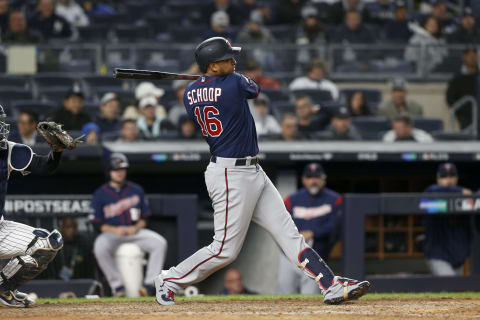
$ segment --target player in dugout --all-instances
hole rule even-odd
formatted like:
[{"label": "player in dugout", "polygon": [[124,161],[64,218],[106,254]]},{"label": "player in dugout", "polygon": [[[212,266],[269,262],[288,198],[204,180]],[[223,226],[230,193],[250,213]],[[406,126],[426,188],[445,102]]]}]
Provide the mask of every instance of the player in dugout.
[{"label": "player in dugout", "polygon": [[144,284],[139,293],[141,296],[154,295],[153,283],[154,279],[163,268],[167,251],[167,243],[166,239],[154,231],[146,229],[147,219],[151,214],[143,188],[139,185],[126,180],[129,164],[125,155],[121,153],[112,153],[109,159],[108,168],[108,182],[99,187],[93,195],[91,204],[93,211],[90,219],[96,230],[100,233],[94,243],[94,253],[98,263],[116,297],[125,297],[125,289],[121,274],[115,263],[114,256],[117,249],[122,243],[136,243],[142,251],[148,252],[149,256]]},{"label": "player in dugout", "polygon": [[[312,247],[320,256],[327,260],[333,245],[339,221],[339,212],[342,201],[342,197],[337,193],[325,187],[326,183],[326,174],[320,163],[309,163],[304,168],[302,176],[302,183],[304,187],[284,199],[285,205],[299,231],[303,236],[308,245]],[[320,287],[314,282],[304,276],[302,271],[291,263],[284,254],[280,255],[277,289],[279,294],[317,294],[321,293]]]}]

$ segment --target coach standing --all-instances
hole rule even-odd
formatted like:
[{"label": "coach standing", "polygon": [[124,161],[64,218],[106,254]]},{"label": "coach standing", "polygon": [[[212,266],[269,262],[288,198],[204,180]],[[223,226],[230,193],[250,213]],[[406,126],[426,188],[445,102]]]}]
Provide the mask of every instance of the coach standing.
[{"label": "coach standing", "polygon": [[[424,254],[432,274],[439,276],[453,276],[462,274],[462,266],[470,254],[472,240],[472,236],[470,222],[470,216],[466,215],[462,215],[456,216],[452,215],[448,216],[435,214],[430,214],[425,217],[425,235]],[[425,191],[427,193],[451,193],[461,195],[472,195],[471,190],[458,186],[458,174],[456,166],[452,163],[444,163],[439,166],[437,173],[437,183],[428,187]]]},{"label": "coach standing", "polygon": [[167,250],[167,241],[160,235],[150,230],[145,229],[146,225],[146,218],[151,215],[142,187],[126,180],[127,170],[129,164],[125,155],[120,153],[112,153],[110,157],[108,172],[109,181],[97,189],[92,198],[92,205],[93,213],[90,220],[100,234],[96,239],[94,245],[94,253],[98,263],[108,281],[115,296],[125,296],[125,290],[121,275],[116,266],[114,256],[117,248],[124,243],[136,243],[141,250],[150,254],[144,281],[144,289],[140,294],[154,295],[153,282],[155,277],[162,271]]},{"label": "coach standing", "polygon": [[[304,237],[307,244],[317,251],[322,259],[327,260],[333,244],[338,224],[339,216],[339,208],[342,202],[342,197],[337,193],[325,187],[326,181],[326,174],[320,163],[310,163],[305,166],[302,177],[302,182],[304,187],[295,193],[285,198],[285,205],[299,231]],[[278,281],[278,294],[293,294],[297,293],[306,294],[315,294],[320,293],[320,287],[314,282],[305,277],[302,270],[296,267],[281,253],[279,268]]]}]

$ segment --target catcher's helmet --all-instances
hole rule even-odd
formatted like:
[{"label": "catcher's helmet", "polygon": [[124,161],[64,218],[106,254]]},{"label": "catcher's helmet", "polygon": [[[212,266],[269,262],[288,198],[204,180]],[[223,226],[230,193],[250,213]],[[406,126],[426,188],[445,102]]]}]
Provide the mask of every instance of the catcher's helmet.
[{"label": "catcher's helmet", "polygon": [[110,156],[110,170],[122,169],[127,168],[129,167],[129,163],[127,158],[124,154],[120,153],[112,153]]},{"label": "catcher's helmet", "polygon": [[204,41],[197,46],[195,50],[195,57],[196,61],[200,68],[201,72],[206,72],[207,68],[210,63],[225,60],[232,58],[241,51],[241,47],[232,47],[229,41],[222,37],[213,37]]},{"label": "catcher's helmet", "polygon": [[7,140],[9,133],[10,125],[4,122],[5,121],[2,120],[6,118],[6,114],[2,106],[0,104],[0,149],[7,149]]}]

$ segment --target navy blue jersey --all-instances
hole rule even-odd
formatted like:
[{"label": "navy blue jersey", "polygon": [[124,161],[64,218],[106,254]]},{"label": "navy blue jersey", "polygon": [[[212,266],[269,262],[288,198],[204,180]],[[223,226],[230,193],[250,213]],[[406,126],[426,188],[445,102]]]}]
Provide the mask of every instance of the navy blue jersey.
[{"label": "navy blue jersey", "polygon": [[339,220],[339,211],[342,201],[342,196],[330,189],[324,187],[319,193],[313,196],[304,188],[293,194],[285,198],[285,206],[292,216],[293,220],[299,231],[311,230],[314,234],[314,239],[313,248],[319,253],[322,258],[327,259],[333,244],[336,233]]},{"label": "navy blue jersey", "polygon": [[[425,225],[425,233],[426,237],[424,245],[424,253],[426,258],[431,259],[439,259],[449,262],[455,268],[459,267],[463,264],[470,253],[472,237],[470,226],[470,216],[466,215],[456,215],[432,214],[426,216],[424,221]],[[445,187],[437,184],[428,187],[425,191],[427,193],[451,193],[462,194],[462,187],[456,186]]]},{"label": "navy blue jersey", "polygon": [[238,73],[234,73],[226,76],[203,76],[190,84],[187,88],[184,95],[184,104],[189,115],[199,126],[210,148],[211,155],[229,158],[241,158],[257,155],[258,151],[257,135],[253,118],[250,112],[247,100],[257,97],[259,92],[259,87],[253,80]]},{"label": "navy blue jersey", "polygon": [[140,218],[144,219],[151,215],[142,187],[134,183],[127,181],[118,191],[107,183],[98,188],[95,192],[92,198],[91,205],[93,211],[90,219],[93,223],[106,224],[116,226],[128,226],[136,224]]}]

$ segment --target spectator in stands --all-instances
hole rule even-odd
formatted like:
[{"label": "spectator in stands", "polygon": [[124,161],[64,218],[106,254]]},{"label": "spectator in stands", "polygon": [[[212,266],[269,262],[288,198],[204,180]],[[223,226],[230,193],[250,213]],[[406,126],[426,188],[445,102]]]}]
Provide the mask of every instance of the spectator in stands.
[{"label": "spectator in stands", "polygon": [[240,0],[236,6],[235,5],[236,18],[238,21],[238,25],[242,25],[247,22],[249,16],[250,16],[251,12],[257,10],[261,12],[264,16],[265,17],[269,12],[268,8],[267,6],[263,6],[260,4],[255,0]]},{"label": "spectator in stands", "polygon": [[315,7],[311,6],[304,7],[301,12],[302,20],[297,31],[296,39],[296,43],[300,45],[311,44],[320,44],[324,45],[326,41],[326,36],[325,29],[322,23],[318,17],[318,11]]},{"label": "spectator in stands", "polygon": [[162,117],[166,117],[167,115],[165,108],[161,104],[161,98],[164,96],[165,92],[164,88],[157,87],[151,82],[144,81],[138,84],[135,90],[135,97],[138,103],[144,97],[152,96],[156,98],[157,102],[156,110],[155,111],[158,116]]},{"label": "spectator in stands", "polygon": [[431,0],[432,8],[432,16],[436,18],[439,24],[440,29],[442,33],[447,34],[451,34],[455,30],[456,24],[455,19],[449,14],[446,0]]},{"label": "spectator in stands", "polygon": [[340,107],[334,114],[332,118],[330,126],[327,129],[322,135],[322,137],[331,140],[350,140],[357,141],[361,140],[361,136],[355,127],[351,124],[351,115],[346,107]]},{"label": "spectator in stands", "polygon": [[84,96],[82,92],[72,90],[67,93],[65,97],[63,102],[63,106],[55,112],[52,117],[52,120],[58,123],[62,123],[65,130],[76,130],[80,131],[85,124],[91,121],[90,115],[83,110]]},{"label": "spectator in stands", "polygon": [[298,129],[298,121],[294,114],[285,114],[283,117],[281,124],[281,140],[286,141],[291,141],[298,140],[303,138],[299,132]]},{"label": "spectator in stands", "polygon": [[400,115],[395,118],[392,123],[393,129],[387,132],[383,137],[383,142],[393,142],[410,141],[422,143],[429,143],[433,142],[433,137],[428,133],[420,129],[413,128],[413,120],[409,115],[405,114],[406,115]]},{"label": "spectator in stands", "polygon": [[245,287],[243,283],[242,276],[239,270],[231,268],[226,271],[224,279],[224,286],[223,290],[218,294],[223,295],[250,295],[259,294],[255,292],[250,290]]},{"label": "spectator in stands", "polygon": [[[457,101],[466,96],[470,96],[477,97],[479,93],[479,68],[476,48],[472,47],[465,50],[463,56],[463,65],[459,73],[458,73],[449,81],[446,93],[446,99],[449,107],[452,107]],[[465,129],[472,124],[472,107],[470,102],[467,102],[455,113],[461,129]]]},{"label": "spectator in stands", "polygon": [[83,8],[86,14],[90,17],[96,15],[112,15],[116,13],[116,11],[113,7],[101,2],[97,0],[86,0],[82,1]]},{"label": "spectator in stands", "polygon": [[156,114],[156,108],[158,105],[157,100],[154,96],[150,96],[141,99],[139,103],[139,107],[141,115],[137,118],[137,126],[141,134],[145,139],[150,140],[158,139],[165,135],[175,130],[174,126],[167,119]]},{"label": "spectator in stands", "polygon": [[264,75],[262,66],[254,60],[251,60],[247,63],[245,71],[245,75],[252,79],[263,89],[280,89],[280,83],[275,79],[271,77]]},{"label": "spectator in stands", "polygon": [[39,143],[44,143],[45,141],[37,134],[36,127],[39,121],[39,114],[32,110],[26,109],[21,111],[20,111],[17,122],[17,131],[13,132],[9,137],[10,141],[27,145],[31,147]]},{"label": "spectator in stands", "polygon": [[45,40],[60,38],[64,39],[72,37],[72,29],[69,23],[62,17],[61,17],[54,12],[55,7],[54,6],[53,0],[39,0],[38,2],[36,14],[31,18],[30,22],[29,27],[40,32]]},{"label": "spectator in stands", "polygon": [[270,44],[276,42],[271,32],[263,25],[264,21],[262,14],[258,11],[252,11],[250,15],[250,19],[244,27],[239,33],[237,37],[236,41],[242,43],[249,43]]},{"label": "spectator in stands", "polygon": [[177,125],[179,122],[180,117],[186,114],[186,110],[184,106],[184,100],[183,102],[184,94],[185,90],[190,81],[187,80],[174,80],[172,86],[176,93],[177,102],[175,105],[171,106],[168,112],[168,119],[172,124]]},{"label": "spectator in stands", "polygon": [[252,112],[255,123],[256,131],[258,136],[268,136],[277,135],[281,133],[281,129],[279,124],[275,118],[269,114],[269,106],[270,102],[269,97],[262,93],[261,92],[253,102],[254,108],[253,112]]},{"label": "spectator in stands", "polygon": [[307,3],[307,0],[277,0],[276,2],[275,13],[276,11],[275,22],[277,24],[289,24],[293,25],[299,23],[301,19],[301,11],[305,3]]},{"label": "spectator in stands", "polygon": [[142,251],[147,252],[149,256],[144,282],[144,289],[139,294],[144,295],[155,295],[153,284],[154,278],[159,275],[163,267],[167,251],[167,242],[159,233],[146,229],[147,220],[151,213],[143,188],[139,185],[126,180],[129,164],[125,155],[120,153],[112,153],[109,158],[107,169],[108,182],[99,187],[93,194],[91,202],[92,212],[90,219],[95,229],[99,234],[94,243],[94,252],[96,259],[112,290],[116,296],[125,296],[125,290],[121,275],[115,263],[114,255],[120,245],[126,243],[133,243],[139,246]]},{"label": "spectator in stands", "polygon": [[[453,276],[462,274],[462,266],[470,254],[473,237],[471,230],[470,220],[470,216],[466,215],[454,215],[446,216],[443,212],[441,215],[435,214],[429,214],[424,217],[425,229],[424,255],[432,274],[439,276]],[[452,163],[444,163],[439,166],[437,173],[437,183],[428,187],[424,193],[448,193],[462,195],[471,195],[472,191],[468,189],[458,186],[458,172],[456,166]]]},{"label": "spectator in stands", "polygon": [[438,65],[439,65],[448,54],[448,50],[445,46],[445,41],[439,24],[437,18],[430,16],[425,21],[422,27],[415,24],[411,24],[409,25],[414,34],[409,41],[409,45],[406,47],[404,56],[406,60],[410,61],[413,63],[417,63],[420,52],[420,48],[423,47],[426,49],[426,56],[424,61],[426,62],[426,67],[430,72]]},{"label": "spectator in stands", "polygon": [[119,116],[120,112],[120,107],[117,95],[113,92],[109,92],[104,94],[100,102],[100,112],[95,121],[99,128],[101,133],[106,136],[107,140],[109,135],[116,134],[120,129],[121,125],[121,121]]},{"label": "spectator in stands", "polygon": [[71,26],[82,27],[89,25],[89,18],[85,13],[82,7],[73,0],[58,0],[55,11],[56,13],[70,23]]},{"label": "spectator in stands", "polygon": [[408,14],[408,10],[407,5],[405,0],[397,0],[395,3],[394,19],[387,22],[385,29],[385,37],[387,41],[394,43],[407,43],[412,36],[412,32],[409,27]]},{"label": "spectator in stands", "polygon": [[325,129],[330,121],[330,118],[327,112],[322,107],[314,106],[309,96],[297,96],[295,103],[295,112],[298,119],[298,131],[304,136],[310,139],[312,135],[320,131]]},{"label": "spectator in stands", "polygon": [[201,137],[197,129],[197,126],[193,120],[186,114],[182,115],[181,115],[177,123],[178,123],[178,138],[186,140],[193,140],[201,138]]},{"label": "spectator in stands", "polygon": [[339,91],[336,85],[331,81],[326,78],[326,65],[322,61],[318,60],[312,60],[307,67],[307,75],[295,79],[290,83],[289,88],[290,91],[309,89],[316,89],[329,91],[331,95],[332,99],[337,100],[339,97]]},{"label": "spectator in stands", "polygon": [[205,19],[205,25],[209,25],[211,17],[213,13],[219,11],[223,11],[227,13],[230,19],[231,24],[238,25],[244,17],[239,18],[236,10],[236,6],[229,0],[211,0],[211,4],[205,7],[204,8],[203,16]]},{"label": "spectator in stands", "polygon": [[352,117],[363,116],[368,116],[372,115],[372,114],[366,100],[365,94],[361,91],[355,91],[348,96],[347,107],[349,112]]},{"label": "spectator in stands", "polygon": [[[304,167],[302,177],[303,188],[285,198],[284,203],[300,233],[305,239],[306,243],[316,251],[322,259],[327,260],[336,238],[340,215],[342,201],[342,197],[334,191],[325,187],[327,177],[323,168],[320,163],[309,163]],[[281,254],[279,261],[279,267],[277,287],[279,294],[319,294],[321,290],[317,283],[310,281],[304,275],[304,271],[294,265],[288,260],[284,254]]]},{"label": "spectator in stands", "polygon": [[8,28],[9,22],[9,4],[8,0],[0,0],[0,34],[3,36],[6,32]]},{"label": "spectator in stands", "polygon": [[480,43],[480,33],[476,25],[476,20],[470,7],[464,8],[463,14],[461,20],[460,28],[455,32],[448,37],[448,42],[451,43],[474,44]]},{"label": "spectator in stands", "polygon": [[120,138],[115,142],[122,143],[129,143],[136,142],[142,139],[141,138],[141,137],[138,130],[136,120],[130,119],[127,119],[123,120],[120,133]]},{"label": "spectator in stands", "polygon": [[362,20],[369,23],[370,15],[365,6],[364,2],[361,0],[342,0],[332,5],[329,16],[330,16],[330,22],[334,24],[341,24],[344,20],[348,11],[357,12],[359,16],[359,19],[364,19]]},{"label": "spectator in stands", "polygon": [[89,238],[83,234],[78,232],[78,228],[77,221],[71,217],[61,218],[60,225],[60,231],[62,235],[64,243],[63,248],[59,253],[54,261],[56,269],[60,271],[59,277],[67,281],[71,279],[95,279],[95,260],[93,254],[93,245]]},{"label": "spectator in stands", "polygon": [[84,137],[83,140],[84,138],[85,143],[91,145],[98,145],[101,139],[101,130],[99,126],[95,123],[93,122],[89,122],[83,126],[81,132]]},{"label": "spectator in stands", "polygon": [[230,23],[230,19],[228,15],[225,11],[215,11],[211,16],[210,29],[206,33],[203,38],[205,39],[213,37],[223,37],[231,41],[234,39],[234,35],[229,29]]},{"label": "spectator in stands", "polygon": [[362,17],[358,11],[354,10],[348,10],[345,14],[344,24],[340,25],[334,30],[333,35],[328,39],[332,42],[337,43],[362,44],[367,44],[374,43],[376,40],[374,34],[364,25],[362,21]]},{"label": "spectator in stands", "polygon": [[25,15],[22,11],[16,10],[12,10],[9,15],[9,19],[8,30],[6,30],[3,38],[3,42],[11,44],[18,44],[37,43],[41,42],[42,38],[40,34],[34,30],[30,30],[27,26],[27,23]]},{"label": "spectator in stands", "polygon": [[383,105],[379,110],[379,114],[385,116],[391,120],[393,120],[397,115],[407,114],[413,117],[423,115],[423,107],[415,101],[407,99],[407,83],[405,79],[401,78],[394,78],[392,82],[392,98]]}]

